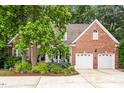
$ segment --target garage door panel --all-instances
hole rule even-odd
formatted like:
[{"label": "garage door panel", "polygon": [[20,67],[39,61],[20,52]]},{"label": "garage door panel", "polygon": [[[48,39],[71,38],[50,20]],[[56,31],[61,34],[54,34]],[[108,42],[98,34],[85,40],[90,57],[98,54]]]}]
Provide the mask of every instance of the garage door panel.
[{"label": "garage door panel", "polygon": [[110,69],[114,69],[114,64],[115,60],[113,59],[115,59],[115,55],[113,54],[98,54],[98,68],[101,69],[108,69],[106,68]]},{"label": "garage door panel", "polygon": [[76,68],[83,69],[92,69],[93,67],[93,55],[89,53],[77,53],[76,56]]}]

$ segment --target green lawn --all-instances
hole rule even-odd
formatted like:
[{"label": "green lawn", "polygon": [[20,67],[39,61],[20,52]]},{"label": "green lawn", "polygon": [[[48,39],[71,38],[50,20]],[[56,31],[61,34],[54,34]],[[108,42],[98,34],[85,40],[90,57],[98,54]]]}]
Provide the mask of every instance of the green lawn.
[{"label": "green lawn", "polygon": [[12,76],[17,74],[13,71],[5,70],[0,70],[0,76]]},{"label": "green lawn", "polygon": [[48,76],[65,76],[78,75],[78,72],[75,72],[75,74],[70,74],[66,75],[62,74],[57,74],[51,73],[43,74],[31,72],[23,73],[18,73],[14,71],[4,70],[0,70],[0,76],[41,76],[39,75]]}]

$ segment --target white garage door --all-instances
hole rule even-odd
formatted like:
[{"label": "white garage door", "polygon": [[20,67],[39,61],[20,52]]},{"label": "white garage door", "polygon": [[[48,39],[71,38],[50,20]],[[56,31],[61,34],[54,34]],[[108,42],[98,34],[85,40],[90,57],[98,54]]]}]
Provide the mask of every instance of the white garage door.
[{"label": "white garage door", "polygon": [[93,69],[93,54],[89,53],[76,53],[76,66],[75,64],[76,68],[81,69]]},{"label": "white garage door", "polygon": [[98,69],[108,69],[106,68],[110,69],[108,68],[113,69],[115,68],[115,55],[114,54],[110,54],[100,53],[102,54],[98,54]]}]

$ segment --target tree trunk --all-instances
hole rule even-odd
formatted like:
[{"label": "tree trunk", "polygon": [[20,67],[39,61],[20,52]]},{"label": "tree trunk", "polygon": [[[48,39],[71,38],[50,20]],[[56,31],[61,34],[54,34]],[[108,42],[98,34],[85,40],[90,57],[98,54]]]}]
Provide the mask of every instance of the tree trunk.
[{"label": "tree trunk", "polygon": [[31,51],[30,49],[31,53],[31,60],[32,66],[35,66],[37,62],[37,45],[35,44],[36,45],[31,45]]},{"label": "tree trunk", "polygon": [[22,57],[22,62],[26,62],[26,54],[23,50]]}]

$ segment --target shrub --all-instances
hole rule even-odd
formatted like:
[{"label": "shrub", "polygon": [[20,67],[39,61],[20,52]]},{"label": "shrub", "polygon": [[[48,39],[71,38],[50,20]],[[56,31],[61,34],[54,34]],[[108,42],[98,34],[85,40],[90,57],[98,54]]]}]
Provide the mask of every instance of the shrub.
[{"label": "shrub", "polygon": [[77,73],[74,67],[74,66],[71,65],[69,66],[63,70],[63,71],[65,75],[69,75],[76,74]]},{"label": "shrub", "polygon": [[50,72],[55,73],[56,74],[64,72],[63,71],[63,67],[59,64],[55,63],[53,64],[52,64],[48,67],[50,67]]},{"label": "shrub", "polygon": [[121,61],[119,62],[120,68],[124,69],[124,61]]},{"label": "shrub", "polygon": [[4,67],[4,63],[5,57],[1,56],[0,57],[0,68],[3,68]]},{"label": "shrub", "polygon": [[7,57],[4,63],[4,65],[8,68],[13,67],[13,69],[16,63],[20,63],[21,62],[21,58],[20,57],[16,57],[12,56],[11,57]]},{"label": "shrub", "polygon": [[15,66],[17,72],[29,72],[32,68],[31,64],[27,62],[22,62],[24,63],[17,63]]},{"label": "shrub", "polygon": [[70,71],[75,71],[75,67],[72,65],[70,65],[70,67],[69,65],[67,69]]},{"label": "shrub", "polygon": [[44,74],[49,72],[48,64],[43,62],[38,63],[36,66],[35,65],[32,69],[32,73],[33,72]]},{"label": "shrub", "polygon": [[119,47],[119,64],[120,68],[124,68],[124,40],[123,38],[120,42]]},{"label": "shrub", "polygon": [[61,66],[65,68],[69,66],[71,64],[66,60],[68,59],[63,59],[65,58],[61,59],[60,64],[63,65]]}]

